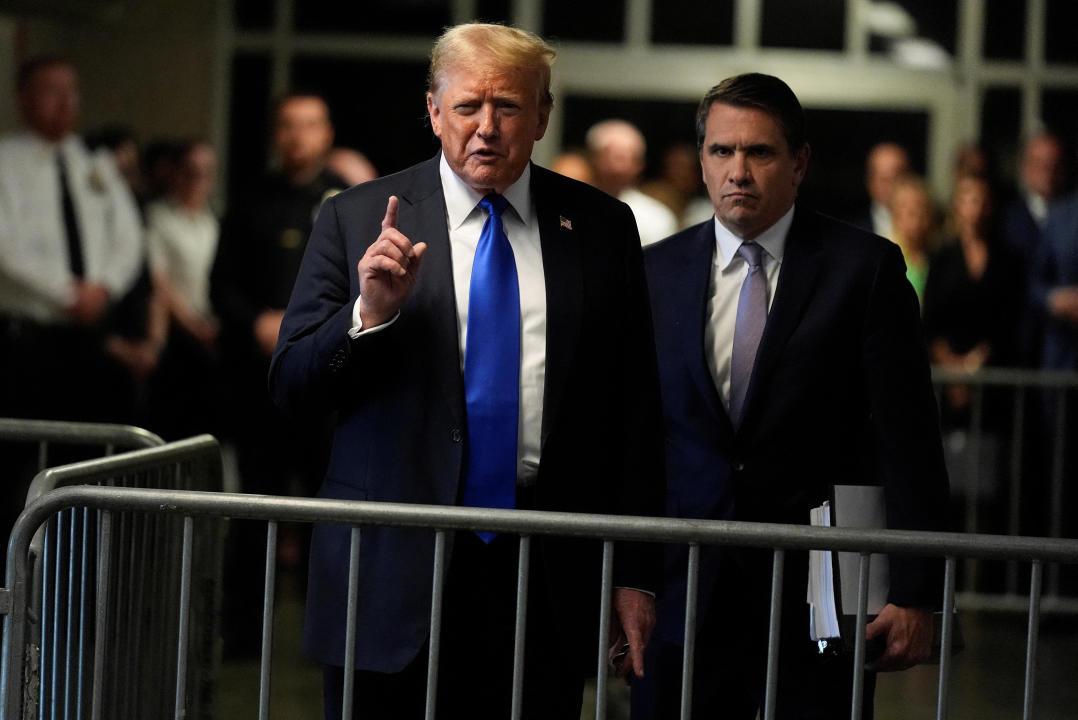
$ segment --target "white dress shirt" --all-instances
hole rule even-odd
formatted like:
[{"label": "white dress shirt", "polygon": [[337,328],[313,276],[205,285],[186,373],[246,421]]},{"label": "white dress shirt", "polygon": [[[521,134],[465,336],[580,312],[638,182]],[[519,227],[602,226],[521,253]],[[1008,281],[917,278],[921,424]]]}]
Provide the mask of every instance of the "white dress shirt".
[{"label": "white dress shirt", "polygon": [[872,221],[872,231],[876,234],[887,239],[893,239],[893,219],[890,210],[885,206],[881,204],[873,202],[870,208],[870,214]]},{"label": "white dress shirt", "polygon": [[[729,409],[730,393],[730,367],[738,301],[742,285],[748,272],[748,264],[737,252],[743,241],[729,231],[716,217],[714,223],[716,238],[716,249],[712,264],[704,339],[709,369],[724,407]],[[776,292],[788,232],[792,222],[794,211],[792,207],[783,217],[753,240],[763,248],[762,261],[767,280],[769,311]]]},{"label": "white dress shirt", "polygon": [[642,247],[646,247],[676,233],[678,229],[677,217],[665,204],[635,188],[628,188],[618,195],[618,199],[627,204],[632,211],[637,225]]},{"label": "white dress shirt", "polygon": [[49,324],[69,323],[67,309],[74,301],[74,279],[70,271],[61,199],[57,153],[62,153],[79,229],[86,281],[106,285],[114,301],[126,293],[137,277],[143,258],[141,227],[135,202],[106,150],[90,154],[79,138],[71,134],[55,145],[27,132],[0,139],[0,312]]},{"label": "white dress shirt", "polygon": [[167,277],[173,287],[195,313],[204,318],[212,314],[209,279],[219,239],[219,224],[217,218],[207,208],[194,213],[169,200],[157,200],[146,207],[147,247],[151,269]]},{"label": "white dress shirt", "polygon": [[[519,406],[517,484],[528,485],[534,483],[539,467],[545,368],[546,310],[546,287],[538,223],[530,192],[530,164],[518,180],[505,191],[504,195],[510,204],[502,214],[503,226],[513,251],[518,277],[521,319],[520,398]],[[477,245],[487,215],[478,204],[482,197],[455,175],[442,155],[439,170],[446,207],[462,362],[467,352],[467,326],[471,271]],[[363,330],[359,314],[361,298],[353,305],[353,328],[348,332],[354,339],[365,332],[375,332],[391,324]],[[414,242],[422,242],[423,238],[410,238]]]}]

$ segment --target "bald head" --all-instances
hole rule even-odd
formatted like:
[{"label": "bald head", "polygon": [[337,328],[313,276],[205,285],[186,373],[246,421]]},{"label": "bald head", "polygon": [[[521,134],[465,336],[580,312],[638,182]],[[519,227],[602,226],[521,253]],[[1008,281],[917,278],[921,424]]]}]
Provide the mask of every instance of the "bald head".
[{"label": "bald head", "polygon": [[866,188],[871,199],[874,203],[885,206],[888,204],[896,178],[910,171],[910,165],[908,155],[905,149],[897,144],[888,142],[878,144],[872,148],[866,160]]},{"label": "bald head", "polygon": [[586,135],[587,147],[591,154],[598,187],[615,197],[623,191],[636,185],[644,169],[645,163],[646,144],[643,134],[633,125],[623,120],[612,119],[600,122],[590,128]]}]

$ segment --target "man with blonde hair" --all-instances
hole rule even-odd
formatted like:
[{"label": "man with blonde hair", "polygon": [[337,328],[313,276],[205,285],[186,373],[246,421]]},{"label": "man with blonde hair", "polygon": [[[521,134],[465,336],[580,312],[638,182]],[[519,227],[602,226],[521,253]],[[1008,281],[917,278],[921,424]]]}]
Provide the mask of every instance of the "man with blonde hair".
[{"label": "man with blonde hair", "polygon": [[[276,402],[292,412],[338,413],[334,449],[321,498],[646,515],[663,512],[662,455],[656,363],[638,234],[629,208],[597,190],[530,164],[532,146],[545,132],[552,102],[548,84],[554,51],[537,36],[505,26],[470,24],[448,29],[433,49],[426,108],[442,151],[430,160],[328,199],[318,218],[281,331],[269,379]],[[431,639],[433,532],[417,529],[364,527],[360,563],[354,695],[344,683],[349,527],[317,526],[312,545],[305,647],[325,668],[326,717],[339,717],[341,701],[353,699],[364,718],[409,718],[422,716]],[[504,718],[510,715],[518,541],[512,534],[457,532],[449,537],[437,695],[439,717]],[[579,718],[583,680],[594,669],[595,645],[608,634],[598,623],[602,546],[596,541],[541,536],[532,542],[523,689],[524,718]],[[627,650],[615,670],[643,674],[643,654],[654,620],[653,594],[661,570],[657,549],[620,544],[615,552],[613,602],[617,620],[616,646]]]}]

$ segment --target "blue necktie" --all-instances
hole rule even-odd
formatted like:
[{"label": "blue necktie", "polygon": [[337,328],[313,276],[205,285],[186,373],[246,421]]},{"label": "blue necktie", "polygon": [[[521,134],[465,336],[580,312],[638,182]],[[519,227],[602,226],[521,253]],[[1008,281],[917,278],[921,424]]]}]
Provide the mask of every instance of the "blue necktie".
[{"label": "blue necktie", "polygon": [[[462,504],[474,507],[513,508],[516,504],[516,478],[519,402],[520,339],[520,307],[518,281],[514,256],[503,226],[501,215],[508,203],[503,196],[491,194],[478,203],[488,214],[477,245],[471,274],[464,370],[468,435],[465,481]],[[480,532],[479,537],[489,543],[496,533]]]},{"label": "blue necktie", "polygon": [[762,267],[762,247],[754,242],[743,242],[737,253],[748,263],[748,271],[739,294],[736,316],[731,361],[731,375],[729,415],[735,428],[739,427],[748,386],[766,321],[768,308],[768,294],[767,279]]}]

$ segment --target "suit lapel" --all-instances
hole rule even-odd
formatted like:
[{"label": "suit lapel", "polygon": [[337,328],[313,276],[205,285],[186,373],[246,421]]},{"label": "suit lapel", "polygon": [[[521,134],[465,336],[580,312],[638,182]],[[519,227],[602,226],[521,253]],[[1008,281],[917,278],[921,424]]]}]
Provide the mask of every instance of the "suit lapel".
[{"label": "suit lapel", "polygon": [[794,218],[787,240],[776,294],[767,319],[747,393],[742,421],[742,427],[750,415],[754,413],[754,407],[761,392],[779,360],[791,334],[800,322],[816,284],[816,279],[820,269],[820,237],[811,229],[813,215],[796,208]]},{"label": "suit lapel", "polygon": [[454,362],[439,362],[433,364],[440,376],[437,383],[454,420],[462,427],[464,422],[464,390],[461,369],[458,323],[445,201],[438,172],[439,155],[418,170],[411,186],[401,192],[398,225],[399,230],[414,242],[426,242],[428,247],[422,259],[422,268],[410,301],[423,306],[425,316],[434,318],[433,327],[429,329],[435,334],[434,346],[451,351]]},{"label": "suit lapel", "polygon": [[552,190],[548,171],[532,164],[532,192],[540,238],[547,298],[546,365],[541,442],[544,446],[552,424],[558,416],[580,331],[583,296],[583,277],[581,249],[571,227],[572,208],[558,206],[562,198]]},{"label": "suit lapel", "polygon": [[723,437],[733,437],[733,428],[728,415],[723,407],[709,367],[704,329],[708,320],[708,304],[711,274],[716,244],[713,220],[704,224],[685,246],[678,275],[680,282],[670,282],[655,291],[675,293],[677,296],[669,306],[688,310],[686,322],[679,322],[684,360],[700,395],[720,426]]}]

